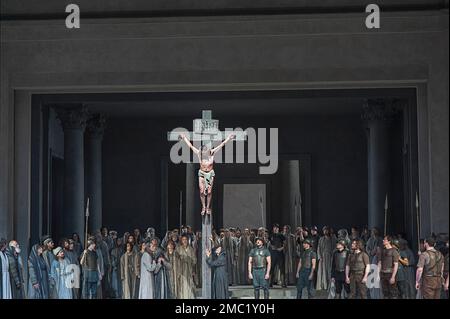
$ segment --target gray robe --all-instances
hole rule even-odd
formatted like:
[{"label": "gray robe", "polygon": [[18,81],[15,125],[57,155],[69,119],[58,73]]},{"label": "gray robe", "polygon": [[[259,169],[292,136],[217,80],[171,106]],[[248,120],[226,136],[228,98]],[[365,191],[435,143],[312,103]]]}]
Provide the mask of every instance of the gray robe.
[{"label": "gray robe", "polygon": [[[368,240],[366,246],[366,251],[369,256],[370,262],[372,266],[370,267],[374,267],[377,266],[378,262],[378,250],[381,249],[382,245],[382,238],[380,237],[375,237],[371,236]],[[372,288],[368,289],[369,294],[367,295],[372,299],[382,299],[383,297],[382,293],[381,286],[378,288]]]},{"label": "gray robe", "polygon": [[242,235],[237,242],[237,259],[236,263],[237,265],[237,284],[242,285],[247,285],[251,283],[248,277],[248,256],[250,251],[253,247],[253,245],[249,239],[249,237],[245,235]]},{"label": "gray robe", "polygon": [[120,272],[122,284],[122,299],[133,299],[133,295],[135,290],[136,282],[136,275],[135,264],[136,258],[134,252],[129,253],[125,252],[120,259]]},{"label": "gray robe", "polygon": [[331,277],[332,257],[333,253],[336,243],[335,238],[330,236],[322,236],[319,240],[317,250],[318,266],[317,275],[317,279],[316,290],[328,290],[330,282]]},{"label": "gray robe", "polygon": [[12,297],[11,284],[9,270],[9,265],[8,258],[6,254],[6,252],[1,252],[0,250],[0,299],[11,299]]},{"label": "gray robe", "polygon": [[228,284],[228,277],[226,267],[227,264],[226,253],[222,251],[218,256],[213,257],[212,258],[213,254],[206,260],[208,265],[212,268],[213,272],[212,287],[212,299],[229,299]]},{"label": "gray robe", "polygon": [[284,234],[285,238],[284,249],[284,259],[285,257],[284,263],[285,279],[286,283],[290,285],[296,283],[296,259],[297,253],[296,248],[297,250],[296,244],[297,246],[295,235],[288,233],[290,234]]},{"label": "gray robe", "polygon": [[[34,245],[30,254],[28,261],[28,277],[29,281],[28,290],[28,299],[49,299],[49,281],[47,268],[43,257],[38,255],[37,251],[38,245]],[[40,286],[37,288],[32,287],[37,284]]]},{"label": "gray robe", "polygon": [[12,296],[13,299],[24,299],[25,297],[24,281],[23,272],[23,265],[20,256],[15,254],[14,247],[9,247],[6,252],[8,258],[9,266],[9,270],[11,286]]},{"label": "gray robe", "polygon": [[60,260],[54,260],[52,264],[50,275],[51,279],[54,283],[55,290],[57,299],[72,299],[72,290],[67,283],[69,278],[72,274],[69,268],[70,263],[65,259]]},{"label": "gray robe", "polygon": [[138,298],[141,299],[154,299],[155,292],[154,289],[154,272],[156,268],[156,264],[154,259],[152,257],[148,252],[144,252],[141,259],[141,266],[139,291]]}]

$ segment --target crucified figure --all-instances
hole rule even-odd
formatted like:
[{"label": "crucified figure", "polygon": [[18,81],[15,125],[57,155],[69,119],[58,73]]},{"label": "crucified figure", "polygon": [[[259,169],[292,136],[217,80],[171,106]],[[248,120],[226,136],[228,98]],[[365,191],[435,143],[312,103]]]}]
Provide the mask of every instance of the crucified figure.
[{"label": "crucified figure", "polygon": [[235,138],[235,134],[231,134],[223,141],[216,147],[211,149],[209,146],[205,145],[202,146],[201,150],[200,150],[193,146],[189,140],[184,134],[180,134],[180,139],[182,139],[199,158],[200,168],[198,172],[198,178],[199,184],[200,196],[202,207],[201,215],[207,214],[211,214],[211,210],[210,206],[212,195],[212,190],[214,179],[215,174],[213,169],[214,161],[214,155],[231,140]]}]

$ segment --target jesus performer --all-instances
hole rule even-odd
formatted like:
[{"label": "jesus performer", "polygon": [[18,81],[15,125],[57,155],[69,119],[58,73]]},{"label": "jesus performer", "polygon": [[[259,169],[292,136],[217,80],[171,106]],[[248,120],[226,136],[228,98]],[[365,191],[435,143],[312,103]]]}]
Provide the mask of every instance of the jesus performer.
[{"label": "jesus performer", "polygon": [[202,207],[201,215],[207,214],[211,214],[211,210],[210,206],[212,195],[212,190],[214,179],[215,174],[213,169],[214,159],[214,155],[228,142],[234,138],[236,134],[231,134],[223,141],[216,147],[211,149],[209,146],[205,145],[202,146],[201,150],[200,150],[193,146],[189,140],[184,134],[180,134],[180,138],[189,146],[194,153],[198,156],[200,164],[200,168],[198,172],[199,184],[200,196]]}]

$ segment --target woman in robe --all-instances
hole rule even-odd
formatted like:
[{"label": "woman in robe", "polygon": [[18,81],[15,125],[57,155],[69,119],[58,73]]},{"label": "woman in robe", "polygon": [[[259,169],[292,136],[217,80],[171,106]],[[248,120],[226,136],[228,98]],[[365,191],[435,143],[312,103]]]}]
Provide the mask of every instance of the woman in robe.
[{"label": "woman in robe", "polygon": [[39,244],[35,244],[32,248],[28,261],[28,275],[29,279],[28,292],[28,299],[49,299],[49,283],[48,272],[45,261],[42,256],[43,251],[43,247]]},{"label": "woman in robe", "polygon": [[155,295],[154,288],[154,272],[156,268],[156,261],[152,257],[152,252],[149,244],[145,244],[145,251],[142,255],[141,260],[140,284],[139,289],[138,299],[154,299]]},{"label": "woman in robe", "polygon": [[167,263],[171,265],[170,269],[167,269],[168,280],[169,284],[171,298],[176,299],[177,299],[177,288],[176,284],[177,284],[176,276],[178,271],[177,270],[176,255],[175,250],[176,244],[171,240],[170,239],[167,243],[167,248],[165,254],[164,252],[164,257]]},{"label": "woman in robe", "polygon": [[189,245],[189,240],[188,236],[184,234],[181,238],[181,243],[176,249],[177,261],[176,259],[178,273],[177,274],[177,297],[180,299],[195,299],[195,284],[193,278],[195,269],[195,265],[197,261],[194,249]]},{"label": "woman in robe", "polygon": [[329,228],[325,226],[323,229],[323,236],[319,239],[317,251],[318,263],[317,279],[316,290],[328,290],[331,278],[332,256],[336,245],[335,238],[332,237],[330,233]]},{"label": "woman in robe", "polygon": [[57,299],[72,299],[72,290],[68,284],[67,286],[68,278],[73,274],[70,267],[70,263],[65,258],[63,249],[60,247],[58,247],[53,250],[54,255],[56,256],[56,260],[53,260],[50,275],[51,279],[54,283],[54,285],[56,292]]},{"label": "woman in robe", "polygon": [[122,284],[121,283],[122,289],[122,299],[133,299],[133,294],[135,287],[135,282],[136,278],[135,273],[135,255],[132,243],[128,242],[126,244],[126,252],[121,256],[120,261],[120,272]]},{"label": "woman in robe", "polygon": [[249,253],[252,248],[252,243],[250,239],[250,232],[248,228],[246,228],[243,233],[239,237],[239,231],[238,234],[237,251],[238,251],[237,255],[238,277],[238,285],[249,285],[248,270],[248,259]]},{"label": "woman in robe", "polygon": [[151,255],[153,260],[156,261],[156,267],[154,271],[154,299],[172,299],[171,290],[169,279],[169,274],[172,267],[168,260],[165,259],[164,251],[159,247],[159,239],[155,237],[152,239],[150,247]]},{"label": "woman in robe", "polygon": [[228,285],[227,264],[226,253],[223,251],[221,246],[217,246],[214,251],[214,258],[213,255],[209,249],[206,250],[206,254],[207,258],[206,263],[213,269],[212,290],[212,299],[229,299]]},{"label": "woman in robe", "polygon": [[120,268],[121,270],[120,263],[123,252],[123,239],[120,237],[115,239],[114,246],[111,252],[111,279],[112,297],[121,299],[122,294],[121,279]]}]

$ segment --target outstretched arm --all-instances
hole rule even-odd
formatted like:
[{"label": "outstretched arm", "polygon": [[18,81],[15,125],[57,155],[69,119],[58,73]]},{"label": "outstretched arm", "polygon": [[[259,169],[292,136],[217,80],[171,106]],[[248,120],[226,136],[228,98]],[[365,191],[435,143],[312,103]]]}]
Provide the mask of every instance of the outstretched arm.
[{"label": "outstretched arm", "polygon": [[199,149],[195,148],[189,140],[184,134],[180,134],[180,138],[187,144],[194,153],[198,155],[199,153]]},{"label": "outstretched arm", "polygon": [[231,134],[223,141],[216,147],[211,150],[211,152],[213,155],[223,147],[224,147],[226,143],[227,143],[235,137],[235,133]]}]

